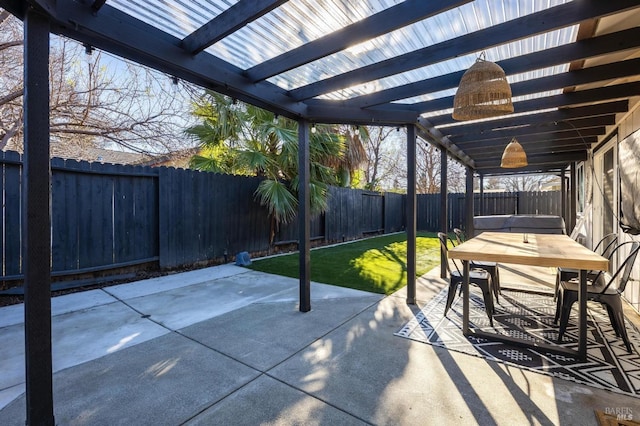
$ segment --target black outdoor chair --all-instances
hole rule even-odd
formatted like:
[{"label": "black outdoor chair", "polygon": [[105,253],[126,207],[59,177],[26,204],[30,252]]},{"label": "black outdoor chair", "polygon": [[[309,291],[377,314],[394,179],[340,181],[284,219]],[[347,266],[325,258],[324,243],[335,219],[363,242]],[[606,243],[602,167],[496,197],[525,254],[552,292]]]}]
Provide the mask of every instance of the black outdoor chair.
[{"label": "black outdoor chair", "polygon": [[[611,233],[604,236],[596,245],[593,250],[594,252],[598,253],[604,257],[606,257],[610,260],[618,241],[618,237],[616,233]],[[554,301],[557,298],[560,284],[561,281],[567,281],[578,277],[579,270],[563,268],[558,268],[557,273],[554,294]],[[598,274],[599,272],[588,271],[590,275]]]},{"label": "black outdoor chair", "polygon": [[[499,295],[501,292],[498,264],[496,262],[478,261],[471,261],[471,268],[481,269],[487,271],[490,275],[492,279],[492,285],[493,293],[495,297],[496,303],[499,303]],[[466,240],[465,234],[462,230],[458,228],[454,228],[453,231],[456,237],[457,244],[460,244]]]},{"label": "black outdoor chair", "polygon": [[[603,304],[606,308],[616,336],[622,337],[628,352],[633,352],[626,332],[621,296],[624,291],[640,248],[640,242],[632,241],[620,244],[614,249],[614,253],[620,253],[622,247],[632,246],[628,255],[613,274],[602,271],[588,279],[587,300],[595,301]],[[575,278],[569,281],[561,281],[558,296],[554,324],[560,319],[558,342],[561,342],[567,326],[572,306],[578,299],[578,292],[579,284]],[[613,285],[618,278],[618,283],[615,289]]]},{"label": "black outdoor chair", "polygon": [[[438,236],[440,243],[441,249],[445,255],[446,263],[446,267],[450,277],[450,281],[447,298],[447,301],[444,314],[446,315],[453,302],[458,285],[462,283],[464,279],[464,275],[455,260],[452,261],[456,269],[452,271],[448,259],[448,247],[447,245],[448,237],[445,233],[439,232]],[[491,326],[493,326],[493,318],[494,308],[491,281],[491,277],[488,272],[480,269],[470,269],[470,283],[476,284],[482,291],[485,307]]]},{"label": "black outdoor chair", "polygon": [[454,228],[453,231],[454,234],[456,239],[457,244],[460,244],[466,240],[466,235],[465,237],[464,231],[458,228]]}]

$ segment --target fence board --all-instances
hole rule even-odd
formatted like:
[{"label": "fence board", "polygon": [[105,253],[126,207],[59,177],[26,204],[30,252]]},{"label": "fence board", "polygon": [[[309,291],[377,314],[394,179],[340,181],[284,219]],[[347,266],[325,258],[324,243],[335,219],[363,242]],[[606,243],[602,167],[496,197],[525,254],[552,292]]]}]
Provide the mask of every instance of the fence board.
[{"label": "fence board", "polygon": [[[76,186],[75,180],[71,180],[75,175],[66,175],[65,173],[57,171],[52,171],[52,185],[51,189],[52,211],[52,270],[71,270],[77,268],[78,254],[78,217],[76,213],[76,205],[77,201]],[[51,163],[52,167],[63,168],[65,161],[62,159],[53,159]]]},{"label": "fence board", "polygon": [[367,233],[380,232],[384,231],[384,195],[380,193],[363,191],[362,194],[362,216],[361,225],[363,233]]},{"label": "fence board", "polygon": [[[158,178],[149,176],[134,179],[135,195],[134,194],[135,214],[133,224],[133,231],[134,239],[139,248],[138,253],[142,253],[142,258],[152,258],[158,256],[158,249],[159,227],[158,218],[159,212],[158,207]],[[147,173],[151,172],[149,167],[139,169],[140,172]]]},{"label": "fence board", "polygon": [[160,252],[160,267],[165,268],[172,267],[178,264],[176,257],[177,244],[176,219],[175,221],[176,212],[181,206],[173,204],[181,204],[181,200],[177,199],[179,193],[179,189],[175,187],[178,180],[178,172],[172,172],[168,169],[162,168],[159,173],[160,190],[159,199],[159,211],[163,213],[160,216],[160,225],[159,229],[160,235],[160,246],[162,249]]},{"label": "fence board", "polygon": [[189,225],[195,224],[198,218],[194,216],[193,199],[193,176],[191,171],[187,170],[177,169],[177,175],[178,179],[176,182],[177,193],[172,195],[173,199],[172,204],[174,208],[174,220],[173,224],[176,235],[176,247],[173,248],[177,266],[184,264],[191,254],[191,245],[193,242],[193,233],[194,227]]},{"label": "fence board", "polygon": [[[344,188],[339,188],[340,198],[339,212],[340,216],[340,227],[338,232],[342,241],[349,240],[352,238],[352,233],[355,234],[356,232],[353,228],[353,223],[350,207],[355,211],[360,211],[360,206],[358,202],[357,204],[351,195],[350,191]],[[358,201],[360,201],[358,197]]]},{"label": "fence board", "polygon": [[[355,191],[349,191],[348,196],[353,204],[347,205],[347,215],[349,222],[348,234],[350,239],[354,239],[361,238],[365,230],[363,226],[364,225],[362,215],[364,202],[364,198],[362,195],[362,191],[357,190]],[[354,209],[352,210],[348,209],[349,205],[353,205]],[[359,215],[358,212],[362,212]]]},{"label": "fence board", "polygon": [[[206,195],[212,199],[216,199],[219,209],[211,209],[209,216],[211,225],[210,232],[212,236],[213,252],[213,256],[224,256],[225,252],[229,255],[233,255],[230,245],[229,236],[226,230],[229,226],[230,216],[232,213],[228,209],[229,202],[228,201],[231,179],[220,175],[218,179],[211,179],[206,190]],[[230,212],[227,214],[224,212]]]},{"label": "fence board", "polygon": [[114,235],[113,231],[114,227],[113,221],[114,217],[113,207],[114,189],[114,177],[109,175],[103,175],[102,173],[117,172],[117,166],[109,164],[90,163],[90,169],[101,174],[92,174],[93,188],[90,192],[92,201],[91,206],[93,210],[91,230],[86,239],[95,241],[92,245],[94,252],[85,267],[90,267],[94,265],[107,265],[114,262]]},{"label": "fence board", "polygon": [[200,225],[198,231],[198,243],[196,256],[199,261],[214,258],[212,243],[212,238],[210,226],[211,214],[211,202],[212,198],[209,193],[209,188],[211,185],[211,180],[210,176],[207,176],[202,179],[196,179],[197,185],[194,189],[195,197],[194,197],[198,204],[198,217]]},{"label": "fence board", "polygon": [[243,220],[246,216],[246,212],[243,204],[241,198],[253,197],[245,193],[244,194],[245,184],[244,180],[234,179],[230,176],[225,176],[220,179],[224,182],[225,192],[225,211],[229,217],[225,217],[226,227],[222,230],[228,243],[230,255],[235,255],[240,252],[245,251],[250,251],[250,242],[245,240],[242,235],[246,225]]},{"label": "fence board", "polygon": [[240,252],[244,250],[244,244],[238,244],[237,238],[235,232],[238,225],[237,218],[239,208],[233,201],[233,194],[239,194],[240,188],[239,184],[235,184],[231,176],[220,176],[219,181],[213,185],[217,186],[215,195],[222,195],[220,204],[223,208],[220,210],[215,210],[219,218],[219,222],[221,225],[218,229],[219,240],[221,240],[230,257]]},{"label": "fence board", "polygon": [[[119,219],[126,222],[128,225],[126,229],[121,230],[119,241],[131,245],[128,250],[123,247],[116,246],[116,254],[118,259],[122,262],[127,262],[146,257],[152,257],[156,254],[149,252],[150,241],[157,233],[156,228],[148,228],[153,231],[147,233],[143,233],[144,228],[144,219],[151,220],[153,218],[144,218],[148,211],[142,208],[142,201],[147,199],[146,191],[154,191],[153,178],[148,177],[146,178],[139,177],[127,176],[118,180],[119,185],[123,185],[123,182],[128,182],[131,187],[131,197],[129,201],[132,205],[130,217]],[[132,168],[133,173],[141,173],[145,171],[145,167],[137,166]],[[123,171],[127,169],[124,165]],[[114,201],[118,198],[114,197]]]},{"label": "fence board", "polygon": [[401,194],[388,192],[384,194],[384,232],[387,233],[398,232],[404,229],[405,217],[405,197]]},{"label": "fence board", "polygon": [[[98,202],[97,197],[93,197],[92,190],[100,191],[99,186],[93,187],[95,177],[88,173],[85,180],[78,179],[78,198],[77,202],[78,212],[78,216],[85,218],[79,224],[79,246],[78,266],[81,268],[91,265],[94,259],[95,247],[101,245],[102,235],[92,235],[93,227],[93,222],[99,213],[95,211],[92,205],[93,201]],[[88,162],[79,162],[78,169],[86,172],[90,170]],[[100,208],[96,206],[95,209]]]},{"label": "fence board", "polygon": [[[113,261],[116,263],[124,262],[130,260],[135,256],[136,242],[132,231],[135,212],[134,193],[135,195],[134,180],[132,176],[120,176],[114,179],[113,192],[113,224],[114,246]],[[124,166],[118,166],[118,171],[123,171]]]},{"label": "fence board", "polygon": [[253,237],[250,233],[250,226],[252,219],[251,211],[257,207],[257,203],[254,204],[253,196],[251,195],[252,191],[246,191],[247,187],[244,180],[235,182],[235,193],[244,195],[236,198],[230,195],[229,200],[229,204],[235,204],[235,209],[236,213],[232,229],[233,233],[233,240],[237,242],[244,242],[243,246],[235,249],[234,252],[245,251],[253,251],[254,243]]},{"label": "fence board", "polygon": [[[172,175],[168,173],[166,168],[159,168],[159,186],[158,209],[162,214],[160,215],[159,232],[159,246],[163,248],[172,246],[172,238],[174,234],[168,231],[167,227],[172,221],[171,209],[170,211],[167,205],[168,197],[167,194],[172,183]],[[167,264],[173,264],[170,254],[167,250],[159,251],[160,259],[159,257],[160,268]]]},{"label": "fence board", "polygon": [[341,211],[342,205],[342,201],[340,197],[341,193],[338,188],[330,187],[327,203],[328,205],[328,211],[332,211],[332,214],[326,214],[326,237],[328,241],[341,241],[343,237],[341,230],[342,228],[341,222],[342,216]]},{"label": "fence board", "polygon": [[77,233],[78,249],[75,261],[76,268],[84,268],[93,265],[93,260],[92,256],[93,250],[94,238],[97,240],[100,236],[92,236],[91,222],[93,219],[92,202],[92,175],[88,173],[90,168],[88,162],[83,162],[67,161],[66,167],[70,165],[73,169],[79,171],[73,173],[68,176],[75,187],[75,202],[71,198],[64,201],[69,204],[69,210],[73,209],[73,213],[77,220]]},{"label": "fence board", "polygon": [[186,236],[183,241],[184,249],[182,256],[179,257],[181,264],[189,263],[190,260],[199,261],[198,248],[199,244],[201,220],[201,210],[202,204],[207,202],[207,200],[198,200],[196,195],[203,178],[206,179],[206,175],[201,176],[192,170],[184,170],[183,172],[186,178],[182,183],[182,190],[185,197],[185,203],[184,207],[186,212],[185,217],[180,218],[183,232]]},{"label": "fence board", "polygon": [[22,199],[21,194],[21,181],[22,171],[20,165],[12,163],[21,160],[20,156],[16,153],[5,152],[4,177],[5,190],[4,193],[4,262],[4,273],[8,276],[17,275],[21,273],[22,246],[21,234],[22,236],[21,223]]}]

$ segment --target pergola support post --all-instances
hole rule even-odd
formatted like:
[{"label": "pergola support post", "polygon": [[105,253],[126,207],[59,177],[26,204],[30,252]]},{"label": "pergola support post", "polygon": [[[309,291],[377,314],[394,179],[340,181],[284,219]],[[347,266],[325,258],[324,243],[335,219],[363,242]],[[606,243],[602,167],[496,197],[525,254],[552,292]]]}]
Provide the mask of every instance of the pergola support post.
[{"label": "pergola support post", "polygon": [[566,168],[563,168],[560,175],[561,179],[561,216],[565,222],[565,226],[569,226],[567,215],[567,187]]},{"label": "pergola support post", "polygon": [[407,304],[416,304],[416,247],[417,225],[416,190],[416,128],[413,123],[407,126],[407,191],[406,214],[407,244]]},{"label": "pergola support post", "polygon": [[479,178],[479,211],[481,216],[485,214],[485,210],[484,189],[484,175],[480,173]]},{"label": "pergola support post", "polygon": [[[448,233],[448,177],[447,173],[448,169],[448,158],[446,150],[442,148],[441,153],[441,182],[440,195],[441,203],[440,218],[440,231],[444,233]],[[446,262],[448,261],[445,253],[441,249],[441,268],[440,275],[443,279],[447,278],[447,273]]]},{"label": "pergola support post", "polygon": [[474,236],[473,218],[474,216],[474,174],[472,168],[466,167],[465,198],[465,228],[468,239]]},{"label": "pergola support post", "polygon": [[309,191],[310,175],[310,166],[309,162],[310,158],[309,139],[309,123],[305,120],[299,120],[298,125],[298,171],[299,175],[298,198],[299,243],[299,312],[308,312],[311,310],[310,292],[310,195]]},{"label": "pergola support post", "polygon": [[50,264],[51,254],[50,182],[49,127],[49,45],[50,22],[29,8],[26,12],[24,20],[24,92],[23,96],[24,126],[24,141],[22,201],[22,226],[24,289],[26,405],[26,425],[55,425],[53,408],[52,367]]}]

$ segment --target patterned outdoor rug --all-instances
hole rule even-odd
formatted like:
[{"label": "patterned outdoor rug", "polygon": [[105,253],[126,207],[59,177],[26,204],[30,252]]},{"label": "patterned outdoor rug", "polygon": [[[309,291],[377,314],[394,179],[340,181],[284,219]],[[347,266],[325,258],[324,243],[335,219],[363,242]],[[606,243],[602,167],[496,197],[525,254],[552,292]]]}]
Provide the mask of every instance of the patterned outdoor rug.
[{"label": "patterned outdoor rug", "polygon": [[[573,357],[549,352],[539,348],[524,348],[482,338],[466,337],[462,334],[462,297],[457,296],[446,318],[443,314],[448,290],[445,288],[395,335],[406,338],[553,376],[604,389],[640,397],[640,356],[638,352],[640,337],[633,327],[627,321],[627,331],[634,350],[632,354],[628,353],[621,338],[616,337],[605,309],[591,301],[588,306],[588,358],[586,362],[579,362]],[[553,324],[555,304],[551,295],[537,294],[503,289],[494,317],[494,328],[490,327],[485,311],[481,293],[476,286],[471,286],[470,327],[551,344],[556,343],[558,327]],[[565,335],[563,346],[577,350],[577,311],[574,311]]]}]

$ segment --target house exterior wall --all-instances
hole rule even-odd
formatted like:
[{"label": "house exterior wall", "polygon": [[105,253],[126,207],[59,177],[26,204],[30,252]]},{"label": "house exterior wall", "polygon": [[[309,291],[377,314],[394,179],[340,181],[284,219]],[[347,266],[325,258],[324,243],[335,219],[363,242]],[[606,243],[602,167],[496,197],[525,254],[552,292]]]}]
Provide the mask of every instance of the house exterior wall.
[{"label": "house exterior wall", "polygon": [[[624,293],[624,297],[632,304],[636,311],[640,312],[640,259],[637,259],[634,267],[631,278]],[[640,132],[640,105],[636,104],[635,110],[623,121],[619,127],[619,143],[634,134],[637,136],[637,132]],[[619,238],[622,241],[640,240],[640,235],[630,235],[620,231]],[[620,197],[632,197],[635,203],[640,203],[640,194],[625,193],[627,194],[620,193]],[[640,163],[635,166],[640,168]],[[620,179],[617,183],[620,184]]]},{"label": "house exterior wall", "polygon": [[[603,220],[599,217],[600,213],[594,206],[594,198],[599,196],[600,188],[597,183],[603,181],[603,177],[596,174],[603,172],[594,166],[594,156],[579,166],[584,170],[584,206],[583,211],[578,213],[582,220],[582,229],[588,243],[592,247],[598,237],[598,232],[593,232],[598,226],[598,221]],[[631,199],[635,203],[640,203],[640,194],[627,190],[623,192],[621,188],[620,169],[617,167],[614,181],[616,186],[615,191],[617,195],[617,205],[614,211],[615,223],[614,231],[618,234],[618,243],[635,240],[640,242],[640,235],[633,235],[623,232],[619,221],[622,201],[627,202]],[[614,143],[618,149],[621,143],[631,136],[640,139],[640,102],[638,102],[630,113],[617,125],[617,137],[613,137]],[[631,277],[623,294],[624,297],[640,315],[640,256],[634,265]],[[640,164],[633,165],[640,170]],[[616,156],[619,156],[619,150],[616,150]],[[599,179],[595,184],[594,179]],[[613,267],[617,268],[615,262]]]}]

